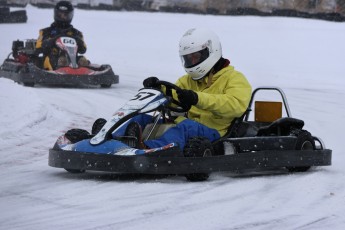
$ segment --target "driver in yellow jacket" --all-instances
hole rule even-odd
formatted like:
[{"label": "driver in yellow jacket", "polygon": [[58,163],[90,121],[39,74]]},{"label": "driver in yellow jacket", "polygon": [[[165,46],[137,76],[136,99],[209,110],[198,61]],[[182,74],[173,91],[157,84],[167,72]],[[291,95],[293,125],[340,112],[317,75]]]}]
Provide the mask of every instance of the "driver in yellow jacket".
[{"label": "driver in yellow jacket", "polygon": [[[212,31],[205,29],[190,29],[182,37],[179,44],[179,52],[183,66],[187,74],[177,80],[176,85],[182,89],[173,94],[176,99],[187,107],[191,107],[188,113],[187,118],[183,117],[179,117],[175,120],[176,126],[169,129],[159,139],[148,140],[143,143],[146,148],[155,148],[167,145],[172,142],[177,143],[182,150],[189,138],[198,137],[205,137],[212,142],[223,136],[227,131],[234,118],[239,117],[246,111],[250,100],[252,91],[251,86],[243,74],[235,70],[233,66],[230,66],[230,61],[222,57],[222,47],[217,35]],[[155,77],[150,77],[144,80],[143,86],[157,88],[159,79]],[[138,128],[133,124],[138,123],[142,128],[149,119],[143,119],[143,117],[136,117],[132,119],[131,128],[136,128],[139,134]],[[131,129],[125,126],[123,129]]]},{"label": "driver in yellow jacket", "polygon": [[239,117],[246,111],[251,97],[251,87],[244,75],[234,69],[234,67],[229,65],[230,62],[226,59],[222,58],[217,62],[218,64],[217,69],[213,69],[214,75],[212,72],[208,75],[198,80],[195,80],[188,74],[180,78],[176,83],[176,85],[185,90],[179,94],[179,100],[183,103],[187,103],[194,104],[188,112],[188,118],[215,129],[219,132],[220,136],[223,136],[227,131],[231,122],[234,118]]}]

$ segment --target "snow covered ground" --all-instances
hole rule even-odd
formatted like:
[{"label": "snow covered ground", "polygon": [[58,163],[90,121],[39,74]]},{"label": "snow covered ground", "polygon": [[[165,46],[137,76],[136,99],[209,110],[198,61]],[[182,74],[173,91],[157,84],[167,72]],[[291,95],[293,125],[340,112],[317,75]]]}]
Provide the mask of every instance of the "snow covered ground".
[{"label": "snow covered ground", "polygon": [[[24,87],[6,79],[0,78],[0,229],[124,229],[196,229],[200,230],[217,229],[345,229],[345,159],[343,137],[345,110],[345,79],[344,59],[345,23],[289,18],[278,18],[215,16],[180,14],[132,12],[116,12],[76,10],[73,25],[83,31],[88,46],[87,57],[97,64],[110,64],[120,76],[120,83],[109,89],[56,88],[39,86],[32,88]],[[52,147],[57,137],[70,128],[90,128],[94,120],[99,117],[107,118],[141,87],[142,80],[151,75],[173,82],[184,73],[178,54],[178,42],[183,33],[191,27],[207,27],[213,29],[219,36],[223,44],[224,56],[230,59],[235,68],[243,72],[254,87],[271,85],[281,87],[287,95],[292,115],[305,121],[307,130],[322,138],[328,148],[333,149],[333,165],[329,167],[319,167],[305,173],[271,175],[250,177],[226,173],[213,173],[207,182],[189,183],[182,177],[175,176],[154,178],[150,176],[132,178],[128,176],[105,173],[88,172],[82,175],[72,175],[61,169],[48,167],[48,149]],[[18,39],[38,38],[38,29],[48,26],[52,20],[52,9],[39,9],[27,6],[28,22],[24,24],[0,24],[0,60],[4,60],[11,49],[12,41]]]}]

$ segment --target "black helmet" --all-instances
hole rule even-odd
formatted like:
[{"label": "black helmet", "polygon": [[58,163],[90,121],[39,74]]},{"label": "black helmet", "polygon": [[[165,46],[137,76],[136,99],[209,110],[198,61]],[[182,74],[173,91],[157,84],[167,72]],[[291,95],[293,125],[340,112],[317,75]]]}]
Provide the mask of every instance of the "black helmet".
[{"label": "black helmet", "polygon": [[73,19],[74,9],[73,5],[70,2],[66,1],[61,1],[57,3],[54,9],[54,21],[59,24],[65,25],[69,25]]}]

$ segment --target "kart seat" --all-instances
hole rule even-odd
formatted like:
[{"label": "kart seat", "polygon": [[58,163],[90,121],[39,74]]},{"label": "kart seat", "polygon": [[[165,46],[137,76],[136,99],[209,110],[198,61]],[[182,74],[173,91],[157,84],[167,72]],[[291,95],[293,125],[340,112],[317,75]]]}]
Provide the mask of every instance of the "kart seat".
[{"label": "kart seat", "polygon": [[260,127],[257,133],[257,136],[263,136],[282,135],[289,135],[292,129],[301,129],[304,125],[304,121],[299,119],[288,117],[284,117],[276,120],[270,124],[266,126]]},{"label": "kart seat", "polygon": [[252,122],[240,121],[242,122],[238,122],[235,127],[233,127],[230,135],[227,136],[232,137],[253,137],[257,135],[258,131],[258,127],[254,126],[256,125],[251,123]]},{"label": "kart seat", "polygon": [[251,110],[247,110],[246,113],[245,113],[240,117],[235,118],[231,123],[226,133],[221,139],[228,138],[247,137],[253,137],[257,135],[258,129],[252,122],[244,121],[244,118],[247,112]]}]

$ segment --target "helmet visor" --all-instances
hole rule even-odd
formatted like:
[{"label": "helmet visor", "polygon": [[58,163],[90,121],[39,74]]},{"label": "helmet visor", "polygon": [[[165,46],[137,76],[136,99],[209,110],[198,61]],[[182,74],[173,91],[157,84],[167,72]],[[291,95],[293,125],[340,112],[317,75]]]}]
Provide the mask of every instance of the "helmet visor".
[{"label": "helmet visor", "polygon": [[201,63],[209,57],[209,50],[207,47],[199,51],[192,53],[181,56],[183,63],[184,67],[187,68],[191,68]]},{"label": "helmet visor", "polygon": [[73,17],[73,11],[65,11],[57,10],[55,13],[55,18],[57,21],[64,22],[71,22]]}]

